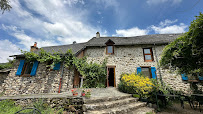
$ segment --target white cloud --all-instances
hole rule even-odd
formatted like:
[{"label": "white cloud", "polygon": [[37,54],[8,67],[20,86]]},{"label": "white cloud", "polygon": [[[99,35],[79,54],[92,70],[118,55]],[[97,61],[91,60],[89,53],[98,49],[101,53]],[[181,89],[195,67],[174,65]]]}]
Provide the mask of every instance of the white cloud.
[{"label": "white cloud", "polygon": [[173,25],[172,24],[176,23],[178,20],[177,19],[173,21],[171,20],[167,20],[169,19],[165,20],[164,22],[160,22],[160,24],[158,26],[152,25],[150,28],[155,31],[155,33],[161,34],[172,33],[184,33],[186,28],[189,27],[183,23],[180,23],[178,26],[177,24]]},{"label": "white cloud", "polygon": [[0,40],[0,63],[4,63],[9,61],[7,60],[8,58],[11,59],[13,58],[9,58],[9,56],[17,54],[21,54],[20,53],[19,47],[8,40]]},{"label": "white cloud", "polygon": [[84,0],[63,0],[63,3],[68,4],[70,6],[72,6],[78,3],[83,4],[85,4]]},{"label": "white cloud", "polygon": [[28,50],[27,51],[30,49],[30,45],[31,46],[35,43],[33,42],[38,42],[38,47],[42,47],[49,46],[60,45],[55,42],[56,41],[50,40],[45,40],[47,39],[43,40],[38,38],[34,38],[23,33],[14,33],[13,36],[14,36],[19,40],[21,41],[17,43],[20,44],[21,44],[25,46],[26,47],[22,49],[24,50]]},{"label": "white cloud", "polygon": [[148,27],[145,29],[141,29],[137,27],[135,27],[128,29],[124,29],[116,30],[116,34],[112,35],[113,36],[121,36],[128,37],[135,36],[146,35],[151,31],[153,31],[157,34],[163,34],[178,33],[182,33],[186,32],[186,28],[189,27],[183,23],[176,24],[174,24],[178,22],[177,18],[176,20],[172,20],[166,19],[165,21],[161,21],[156,27],[156,25],[152,25]]},{"label": "white cloud", "polygon": [[[60,44],[69,44],[73,42],[73,40],[79,43],[82,42],[87,41],[94,36],[97,31],[100,31],[101,35],[102,34],[102,30],[100,28],[91,26],[88,22],[87,16],[86,16],[88,12],[87,10],[78,8],[73,5],[77,4],[81,4],[83,5],[86,3],[82,0],[49,0],[43,1],[37,0],[39,1],[28,0],[24,1],[25,4],[29,10],[25,10],[23,6],[22,7],[19,1],[19,0],[10,1],[13,8],[10,13],[6,12],[1,19],[6,20],[10,25],[5,28],[5,25],[2,25],[2,29],[8,32],[18,39],[19,41],[18,43],[23,45],[27,48],[29,47],[28,45],[32,44],[32,46],[35,41],[40,45],[41,41],[50,41],[52,42],[47,44],[53,44],[53,42],[57,42]],[[27,31],[32,32],[32,34],[32,35],[31,35],[27,35]],[[36,36],[31,36],[34,34]],[[25,40],[27,39],[32,39],[30,40]],[[37,17],[35,14],[38,14]],[[34,16],[32,13],[34,12]],[[15,19],[15,21],[12,20]],[[30,42],[32,43],[27,43]]]},{"label": "white cloud", "polygon": [[175,23],[179,20],[175,19],[177,20],[171,20],[167,19],[163,22],[164,21],[160,22],[160,24],[158,25],[163,26],[161,27],[167,26],[171,24]]},{"label": "white cloud", "polygon": [[112,36],[125,36],[123,37],[135,36],[146,35],[148,32],[148,30],[144,29],[139,29],[138,27],[134,27],[129,29],[124,29],[116,30],[116,34]]},{"label": "white cloud", "polygon": [[156,5],[166,3],[170,4],[169,3],[173,5],[176,5],[181,3],[183,1],[181,0],[148,0],[146,1],[148,5]]}]

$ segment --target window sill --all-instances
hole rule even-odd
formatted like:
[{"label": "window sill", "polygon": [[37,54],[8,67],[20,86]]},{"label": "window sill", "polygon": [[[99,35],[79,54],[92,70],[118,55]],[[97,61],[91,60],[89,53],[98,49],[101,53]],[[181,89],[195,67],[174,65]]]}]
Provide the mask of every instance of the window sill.
[{"label": "window sill", "polygon": [[21,77],[31,77],[31,75],[29,74],[25,74],[21,75]]},{"label": "window sill", "polygon": [[198,80],[188,80],[188,82],[191,82],[196,83],[201,81]]},{"label": "window sill", "polygon": [[146,60],[143,62],[154,62],[156,61],[150,60]]},{"label": "window sill", "polygon": [[106,53],[106,55],[114,55],[114,53]]}]

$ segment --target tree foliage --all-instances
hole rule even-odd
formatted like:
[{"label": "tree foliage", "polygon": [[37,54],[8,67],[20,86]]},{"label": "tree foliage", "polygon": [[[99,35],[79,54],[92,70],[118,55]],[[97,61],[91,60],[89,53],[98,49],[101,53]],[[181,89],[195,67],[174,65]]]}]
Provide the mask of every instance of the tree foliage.
[{"label": "tree foliage", "polygon": [[2,11],[2,15],[3,14],[5,10],[10,11],[11,7],[12,8],[9,4],[9,0],[0,0],[0,7]]},{"label": "tree foliage", "polygon": [[196,73],[198,72],[203,73],[203,15],[201,12],[199,16],[196,16],[196,19],[192,21],[190,27],[189,26],[189,31],[185,33],[178,38],[174,41],[172,42],[164,48],[160,62],[160,65],[163,67],[170,67],[179,71],[179,73],[188,73],[186,74]]},{"label": "tree foliage", "polygon": [[9,62],[0,64],[0,70],[3,69],[11,68],[12,67],[15,60],[12,60],[8,59]]}]

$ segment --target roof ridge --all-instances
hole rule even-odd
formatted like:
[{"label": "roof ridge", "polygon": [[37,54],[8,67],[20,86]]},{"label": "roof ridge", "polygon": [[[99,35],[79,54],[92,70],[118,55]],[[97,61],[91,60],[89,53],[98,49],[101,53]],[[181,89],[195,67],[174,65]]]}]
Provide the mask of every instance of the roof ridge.
[{"label": "roof ridge", "polygon": [[[126,37],[120,36],[122,37],[118,36],[114,36],[100,37],[101,38],[132,38],[139,37],[148,36],[161,35],[179,35],[184,33],[166,33],[164,34],[149,34],[145,35],[133,36]],[[93,37],[93,38],[89,40],[89,41],[96,38],[97,37]]]},{"label": "roof ridge", "polygon": [[52,46],[40,47],[43,48],[54,47],[65,46],[69,46],[73,45],[84,44],[88,42],[84,42],[82,43],[70,44],[62,45]]}]

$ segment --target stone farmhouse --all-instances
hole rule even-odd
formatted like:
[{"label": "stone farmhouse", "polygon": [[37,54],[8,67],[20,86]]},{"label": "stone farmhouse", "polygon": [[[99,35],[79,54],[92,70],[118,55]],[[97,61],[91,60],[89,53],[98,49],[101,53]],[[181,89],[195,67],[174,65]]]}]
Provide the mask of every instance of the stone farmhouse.
[{"label": "stone farmhouse", "polygon": [[[86,56],[88,62],[102,63],[105,58],[107,58],[107,79],[106,86],[117,87],[120,77],[121,73],[126,73],[141,72],[150,78],[161,79],[167,84],[171,87],[176,90],[181,90],[185,92],[189,92],[190,84],[186,82],[187,78],[179,76],[174,73],[168,73],[170,71],[159,68],[158,63],[160,59],[163,48],[172,41],[176,39],[180,34],[161,34],[147,35],[131,37],[101,37],[98,31],[95,37],[84,43],[78,43],[74,42],[73,44],[56,46],[42,47],[45,51],[49,52],[56,51],[60,51],[65,53],[68,49],[72,49],[73,53],[80,58]],[[56,64],[54,68],[50,70],[46,68],[46,64],[43,64],[36,61],[33,63],[26,63],[24,55],[14,55],[11,57],[15,57],[16,61],[15,65],[6,78],[3,79],[0,84],[0,90],[4,92],[5,95],[30,94],[47,93],[51,93],[66,92],[72,88],[81,87],[83,81],[82,77],[76,69],[72,70],[66,68],[61,64]],[[31,46],[31,51],[39,51],[36,44],[33,46]]]}]

